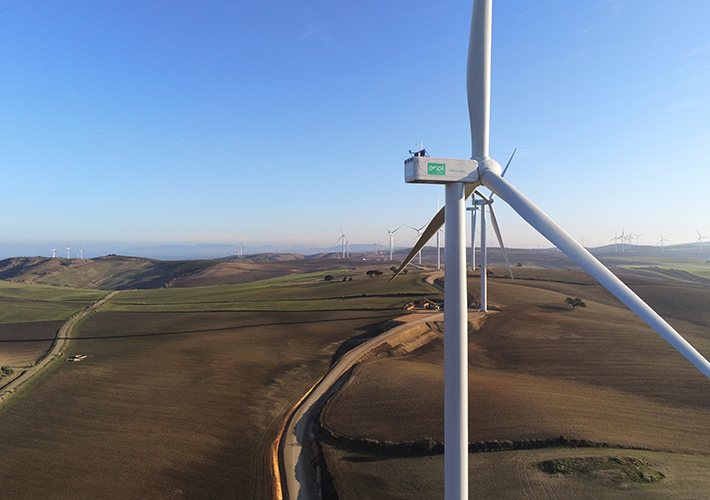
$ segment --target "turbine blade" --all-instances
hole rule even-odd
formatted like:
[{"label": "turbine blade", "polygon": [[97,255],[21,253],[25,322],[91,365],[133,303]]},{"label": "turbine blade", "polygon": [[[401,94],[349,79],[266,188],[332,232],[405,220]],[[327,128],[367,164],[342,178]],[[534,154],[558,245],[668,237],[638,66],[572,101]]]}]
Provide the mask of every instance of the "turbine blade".
[{"label": "turbine blade", "polygon": [[478,196],[488,203],[492,199],[484,195],[479,191],[476,189],[474,189],[474,194]]},{"label": "turbine blade", "polygon": [[390,280],[390,282],[396,278],[400,273],[414,258],[418,253],[444,224],[445,218],[445,208],[442,207],[430,222],[410,252]]},{"label": "turbine blade", "polygon": [[507,181],[493,171],[487,171],[480,177],[483,185],[494,192],[505,201],[527,222],[559,249],[574,261],[648,324],[707,377],[710,378],[710,363],[664,320],[621,281],[534,204]]},{"label": "turbine blade", "polygon": [[474,0],[469,43],[467,66],[467,84],[468,104],[471,130],[472,152],[472,158],[487,157],[489,152],[490,95],[491,59],[492,5],[492,0]]},{"label": "turbine blade", "polygon": [[514,156],[517,151],[517,148],[515,148],[510,158],[502,172],[502,177],[504,177],[511,163]]},{"label": "turbine blade", "polygon": [[492,205],[490,205],[490,210],[491,222],[495,233],[504,256],[505,262],[509,272],[512,281],[514,281],[514,279],[512,271],[506,249],[504,245],[502,237],[497,221],[494,210]]},{"label": "turbine blade", "polygon": [[[418,253],[435,234],[443,227],[445,220],[445,207],[442,207],[430,222],[415,245],[394,274],[390,281],[391,283],[414,258]],[[464,201],[470,197],[478,184],[466,184],[464,190]]]}]

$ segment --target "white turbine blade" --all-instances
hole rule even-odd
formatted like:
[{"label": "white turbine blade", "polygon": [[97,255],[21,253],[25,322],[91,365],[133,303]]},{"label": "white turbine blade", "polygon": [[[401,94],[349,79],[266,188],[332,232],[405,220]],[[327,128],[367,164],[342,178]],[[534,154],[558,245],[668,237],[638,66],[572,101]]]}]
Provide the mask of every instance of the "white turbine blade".
[{"label": "white turbine blade", "polygon": [[504,177],[511,163],[514,156],[517,151],[517,149],[516,147],[511,155],[511,156],[502,172],[501,176]]},{"label": "white turbine blade", "polygon": [[[445,207],[442,207],[430,222],[415,245],[389,281],[394,280],[401,272],[414,258],[432,237],[443,227],[445,220]],[[464,194],[465,196],[464,201],[469,198],[477,186],[479,184],[466,184]]]},{"label": "white turbine blade", "polygon": [[[501,176],[504,177],[508,169],[517,150],[517,148],[515,148],[505,167],[502,172]],[[491,202],[495,197],[495,193],[492,193],[490,197]],[[511,276],[512,278],[512,274],[511,272]]]},{"label": "white turbine blade", "polygon": [[467,92],[471,131],[472,151],[472,158],[488,157],[489,151],[490,95],[491,61],[492,5],[492,0],[474,0],[468,53],[467,68]]},{"label": "white turbine blade", "polygon": [[474,194],[478,196],[484,200],[485,201],[490,203],[491,200],[492,199],[484,195],[479,191],[476,189],[474,189]]},{"label": "white turbine blade", "polygon": [[481,177],[481,182],[509,204],[521,217],[565,254],[579,265],[649,325],[703,373],[706,377],[710,378],[710,363],[664,320],[621,281],[526,197],[499,175],[492,171],[487,171]]},{"label": "white turbine blade", "polygon": [[504,245],[502,237],[497,221],[494,210],[492,205],[489,206],[490,210],[491,222],[495,233],[504,256],[505,262],[509,272],[511,280],[515,281],[513,275],[506,249]]},{"label": "white turbine blade", "polygon": [[439,212],[434,217],[430,222],[428,226],[424,231],[421,236],[405,259],[390,280],[390,282],[396,278],[400,273],[413,259],[444,224],[445,218],[445,209],[441,208]]}]

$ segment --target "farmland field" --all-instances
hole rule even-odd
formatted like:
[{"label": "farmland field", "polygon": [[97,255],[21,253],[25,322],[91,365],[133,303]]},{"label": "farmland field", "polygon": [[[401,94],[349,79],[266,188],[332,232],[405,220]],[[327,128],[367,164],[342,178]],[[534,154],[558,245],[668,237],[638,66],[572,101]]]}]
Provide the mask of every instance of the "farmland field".
[{"label": "farmland field", "polygon": [[426,293],[433,299],[441,295],[412,274],[389,288],[384,277],[372,278],[351,270],[345,274],[354,280],[342,282],[343,271],[331,271],[340,281],[324,282],[323,274],[290,276],[243,285],[123,292],[80,322],[65,355],[86,354],[85,360],[75,363],[56,363],[0,408],[0,449],[4,450],[0,479],[3,497],[11,498],[267,498],[271,496],[270,447],[287,412],[326,371],[341,344],[354,337],[368,337],[380,332],[382,323],[402,313],[401,305]]},{"label": "farmland field", "polygon": [[[581,271],[521,269],[514,284],[502,277],[489,280],[489,304],[500,306],[469,336],[470,442],[543,440],[561,436],[610,445],[687,454],[668,454],[662,459],[676,467],[691,454],[710,455],[710,382],[638,318]],[[344,388],[329,401],[322,414],[322,423],[331,434],[351,441],[349,445],[326,444],[326,457],[336,485],[359,485],[350,495],[338,490],[341,498],[391,498],[380,490],[385,479],[405,490],[413,476],[394,472],[405,464],[416,469],[423,463],[432,465],[417,475],[417,480],[443,486],[440,456],[376,456],[362,448],[362,439],[378,442],[443,441],[443,342],[438,340],[405,356],[374,359],[359,365]],[[710,287],[697,283],[650,279],[636,276],[628,283],[702,353],[710,356],[710,313],[707,308]],[[486,477],[477,479],[497,484],[511,479],[509,468],[501,467],[498,453],[472,453],[472,470],[485,471]],[[588,307],[573,311],[563,302],[567,296],[582,297]],[[526,498],[521,490],[509,495],[495,494],[496,498]],[[470,279],[469,290],[477,297],[478,279]],[[702,459],[698,464],[707,470],[708,460]],[[504,269],[494,271],[494,276],[504,276]],[[638,498],[631,493],[622,498]]]},{"label": "farmland field", "polygon": [[[491,498],[511,500],[554,499],[596,500],[661,499],[706,499],[710,486],[710,457],[699,455],[685,455],[635,450],[618,450],[553,448],[551,449],[509,451],[471,454],[469,458],[469,485],[472,498]],[[334,481],[341,500],[377,500],[444,499],[444,470],[443,455],[417,457],[373,452],[355,452],[326,445],[325,452],[329,461],[341,464],[336,470]],[[587,474],[555,475],[545,473],[537,466],[545,460],[576,458],[623,459],[627,457],[648,462],[652,470],[661,472],[665,476],[660,482],[650,483],[633,481],[611,469]]]},{"label": "farmland field", "polygon": [[40,285],[30,285],[0,281],[0,366],[10,367],[14,373],[0,378],[0,386],[7,384],[28,367],[32,366],[49,351],[54,343],[57,333],[64,322],[75,313],[84,309],[104,296],[106,292],[101,292]]}]

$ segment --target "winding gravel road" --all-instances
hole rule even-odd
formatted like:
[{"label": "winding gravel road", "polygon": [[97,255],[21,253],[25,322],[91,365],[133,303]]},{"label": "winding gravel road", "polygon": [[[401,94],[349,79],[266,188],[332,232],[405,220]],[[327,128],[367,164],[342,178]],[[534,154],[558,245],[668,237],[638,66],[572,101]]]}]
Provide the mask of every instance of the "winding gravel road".
[{"label": "winding gravel road", "polygon": [[[366,342],[348,352],[334,365],[323,379],[315,386],[311,392],[302,402],[292,416],[284,432],[279,452],[282,456],[279,461],[283,466],[286,482],[282,482],[283,492],[283,497],[292,500],[311,500],[316,498],[315,483],[312,477],[310,446],[313,439],[311,432],[311,423],[314,415],[320,407],[321,398],[328,395],[340,377],[361,360],[364,355],[393,337],[424,322],[443,321],[443,313],[423,313],[421,317],[398,326]],[[413,315],[409,315],[406,320],[411,320]]]}]

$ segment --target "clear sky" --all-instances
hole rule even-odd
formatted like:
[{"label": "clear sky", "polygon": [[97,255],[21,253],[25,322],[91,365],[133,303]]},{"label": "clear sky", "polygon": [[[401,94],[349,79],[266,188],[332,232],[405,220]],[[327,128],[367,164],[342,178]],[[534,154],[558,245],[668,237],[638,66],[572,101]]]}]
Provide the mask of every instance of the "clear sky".
[{"label": "clear sky", "polygon": [[[469,158],[470,140],[465,89],[465,72],[471,1],[184,1],[68,1],[2,0],[0,6],[0,257],[41,248],[81,241],[91,257],[91,245],[227,243],[330,246],[340,237],[339,222],[352,243],[389,243],[385,228],[423,225],[434,215],[444,187],[404,184],[402,163],[420,140],[433,156]],[[506,177],[576,238],[592,246],[606,244],[616,231],[643,233],[638,242],[655,245],[662,235],[674,244],[710,235],[710,8],[708,0],[494,1],[491,155],[504,165],[514,148],[519,150]],[[506,243],[510,246],[550,246],[500,200],[495,204]],[[410,245],[414,232],[405,228],[396,234],[397,246]]]}]

